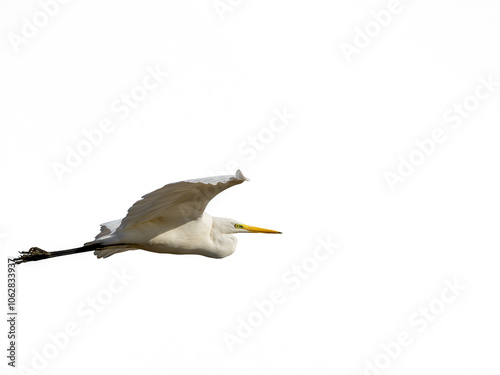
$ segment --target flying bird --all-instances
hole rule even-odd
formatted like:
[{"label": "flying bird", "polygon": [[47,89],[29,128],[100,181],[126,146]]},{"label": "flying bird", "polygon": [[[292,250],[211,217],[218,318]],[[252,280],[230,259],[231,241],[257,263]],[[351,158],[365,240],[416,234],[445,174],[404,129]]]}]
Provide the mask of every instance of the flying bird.
[{"label": "flying bird", "polygon": [[17,264],[26,262],[91,251],[99,258],[106,258],[112,255],[130,250],[140,249],[158,253],[183,254],[196,254],[213,258],[223,258],[232,254],[236,249],[237,239],[231,234],[242,233],[282,233],[277,231],[247,225],[233,219],[213,217],[205,212],[206,205],[219,193],[231,187],[248,180],[239,169],[234,175],[218,176],[182,181],[169,184],[144,196],[129,209],[125,218],[101,224],[101,230],[94,240],[86,243],[81,247],[65,250],[49,252],[33,246],[28,252],[20,251],[21,256],[15,259]]}]

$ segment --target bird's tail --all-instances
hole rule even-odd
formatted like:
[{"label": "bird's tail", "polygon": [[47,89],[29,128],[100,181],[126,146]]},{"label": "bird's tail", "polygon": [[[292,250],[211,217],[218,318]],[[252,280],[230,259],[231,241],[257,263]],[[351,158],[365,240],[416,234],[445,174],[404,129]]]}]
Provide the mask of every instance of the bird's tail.
[{"label": "bird's tail", "polygon": [[133,249],[137,249],[137,246],[130,245],[124,244],[116,244],[115,242],[119,241],[120,236],[117,234],[117,230],[120,225],[122,220],[117,220],[101,224],[101,232],[97,235],[93,241],[85,243],[83,247],[88,246],[99,245],[94,250],[94,254],[99,258],[106,258],[114,254],[122,252]]}]

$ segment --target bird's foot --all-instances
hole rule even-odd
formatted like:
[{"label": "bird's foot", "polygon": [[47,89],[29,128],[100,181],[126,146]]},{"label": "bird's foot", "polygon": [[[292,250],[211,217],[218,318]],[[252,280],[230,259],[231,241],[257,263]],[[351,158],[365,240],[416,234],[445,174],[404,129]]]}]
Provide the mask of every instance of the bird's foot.
[{"label": "bird's foot", "polygon": [[46,251],[37,247],[33,247],[26,251],[19,251],[20,256],[19,257],[14,259],[15,263],[18,264],[30,261],[34,261],[38,260],[45,259],[49,256],[49,252]]}]

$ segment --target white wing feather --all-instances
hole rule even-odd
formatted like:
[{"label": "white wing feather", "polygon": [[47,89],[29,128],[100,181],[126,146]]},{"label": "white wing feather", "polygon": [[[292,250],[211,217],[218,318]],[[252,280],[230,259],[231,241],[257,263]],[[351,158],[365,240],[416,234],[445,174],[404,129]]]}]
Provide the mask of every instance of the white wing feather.
[{"label": "white wing feather", "polygon": [[135,225],[158,219],[166,219],[170,224],[175,223],[182,224],[198,218],[202,215],[207,205],[216,195],[230,187],[240,184],[247,180],[239,169],[235,175],[218,176],[182,181],[169,184],[144,196],[129,209],[127,214],[117,229],[118,231],[123,230]]},{"label": "white wing feather", "polygon": [[[201,217],[207,205],[216,195],[230,187],[248,180],[239,169],[235,175],[219,176],[183,181],[169,184],[144,196],[129,209],[126,217],[121,220],[117,220],[101,224],[101,230],[94,240],[84,245],[105,244],[110,247],[93,252],[99,258],[105,258],[117,253],[137,248],[136,246],[122,244],[120,240],[123,233],[134,233],[134,226],[151,221],[157,220],[155,226],[161,230],[168,230]],[[114,247],[113,243],[118,243]]]}]

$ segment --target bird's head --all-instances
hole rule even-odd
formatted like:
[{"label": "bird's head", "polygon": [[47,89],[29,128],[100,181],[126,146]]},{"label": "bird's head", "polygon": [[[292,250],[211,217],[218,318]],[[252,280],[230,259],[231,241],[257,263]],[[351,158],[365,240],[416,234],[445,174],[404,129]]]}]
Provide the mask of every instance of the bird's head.
[{"label": "bird's head", "polygon": [[269,229],[262,228],[248,225],[244,224],[232,219],[224,219],[218,218],[217,224],[221,233],[229,234],[242,233],[268,233],[281,234],[281,232]]}]

